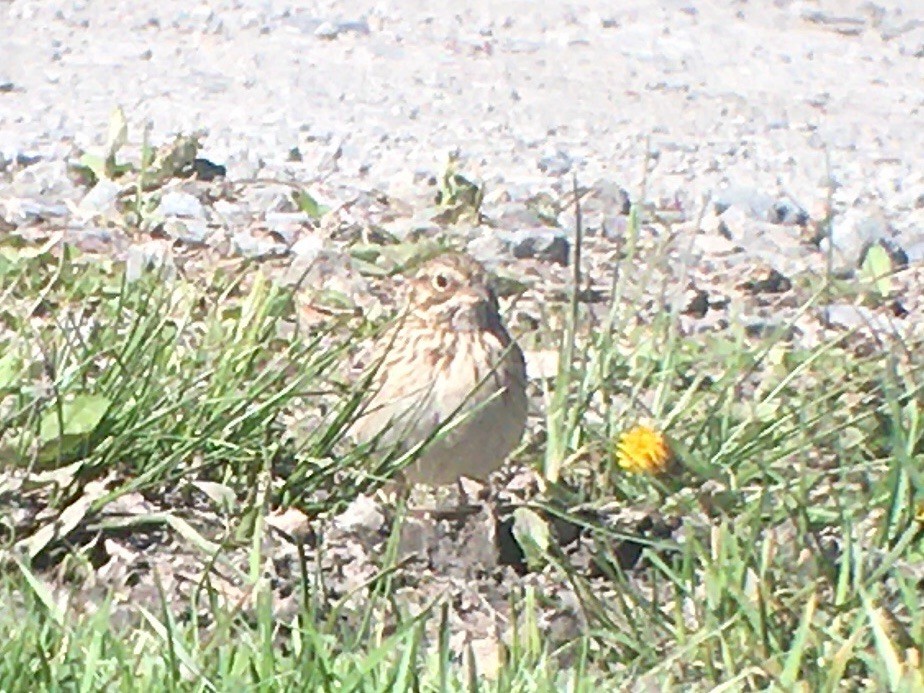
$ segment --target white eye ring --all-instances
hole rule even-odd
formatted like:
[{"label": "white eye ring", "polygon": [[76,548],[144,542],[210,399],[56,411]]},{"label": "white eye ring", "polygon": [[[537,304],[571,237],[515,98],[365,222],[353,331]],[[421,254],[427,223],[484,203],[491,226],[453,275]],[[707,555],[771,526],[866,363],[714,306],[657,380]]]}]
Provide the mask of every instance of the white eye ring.
[{"label": "white eye ring", "polygon": [[433,277],[433,283],[434,287],[438,290],[444,290],[448,288],[450,283],[449,278],[445,274],[439,273]]}]

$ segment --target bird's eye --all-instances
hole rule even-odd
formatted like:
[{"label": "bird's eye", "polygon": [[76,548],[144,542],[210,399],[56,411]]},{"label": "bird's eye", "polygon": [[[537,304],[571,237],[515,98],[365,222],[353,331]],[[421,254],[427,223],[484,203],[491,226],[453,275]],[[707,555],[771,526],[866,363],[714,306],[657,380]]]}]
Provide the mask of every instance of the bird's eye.
[{"label": "bird's eye", "polygon": [[439,290],[443,290],[447,289],[450,283],[448,278],[445,274],[436,274],[433,278],[433,284],[435,288]]}]

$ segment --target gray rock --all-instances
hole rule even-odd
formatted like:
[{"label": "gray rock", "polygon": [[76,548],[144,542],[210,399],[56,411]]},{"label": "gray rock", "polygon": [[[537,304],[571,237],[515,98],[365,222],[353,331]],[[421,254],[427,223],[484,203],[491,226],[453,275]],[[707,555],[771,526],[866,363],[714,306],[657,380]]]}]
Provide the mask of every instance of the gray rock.
[{"label": "gray rock", "polygon": [[542,156],[537,163],[539,170],[553,176],[563,176],[573,169],[574,161],[565,151],[557,149]]},{"label": "gray rock", "polygon": [[908,255],[908,251],[918,245],[924,242],[924,206],[899,215],[895,220],[893,226],[895,243],[901,247],[906,253],[909,262],[913,262],[911,255]]},{"label": "gray rock", "polygon": [[720,215],[724,215],[730,208],[737,208],[753,219],[778,224],[790,224],[805,225],[810,217],[800,205],[786,198],[778,198],[764,192],[744,186],[730,186],[716,193],[713,202],[715,212]]},{"label": "gray rock", "polygon": [[581,203],[582,213],[589,218],[598,215],[605,217],[622,216],[628,215],[631,210],[631,199],[628,192],[617,184],[608,180],[600,179],[591,186],[589,194],[585,196]]},{"label": "gray rock", "polygon": [[544,228],[535,228],[512,232],[508,232],[501,238],[506,238],[512,253],[517,259],[535,259],[565,265],[569,263],[570,249],[570,242],[563,232],[556,230]]},{"label": "gray rock", "polygon": [[716,214],[723,215],[731,208],[736,208],[742,213],[753,219],[762,220],[767,220],[769,213],[775,202],[774,197],[764,192],[749,187],[738,185],[731,185],[715,193],[713,202]]},{"label": "gray rock", "polygon": [[286,245],[290,246],[294,244],[305,229],[310,228],[312,220],[308,214],[301,212],[270,212],[265,215],[264,220],[267,227],[270,231],[281,239]]},{"label": "gray rock", "polygon": [[359,20],[343,21],[334,22],[326,21],[320,24],[313,32],[315,37],[327,40],[332,40],[346,33],[352,33],[356,35],[370,35],[370,30],[369,25],[365,19],[359,19]]},{"label": "gray rock", "polygon": [[324,242],[319,236],[312,234],[304,236],[295,242],[291,247],[291,252],[296,260],[309,264],[315,261],[324,250]]},{"label": "gray rock", "polygon": [[555,226],[554,216],[550,218],[545,218],[535,209],[529,208],[518,202],[501,203],[492,212],[491,216],[494,224],[500,228],[513,230],[528,227]]},{"label": "gray rock", "polygon": [[496,233],[489,229],[469,241],[467,245],[467,250],[475,259],[489,267],[496,264],[508,255],[508,246]]},{"label": "gray rock", "polygon": [[126,281],[131,282],[137,281],[146,271],[157,271],[162,272],[163,279],[170,280],[176,276],[176,269],[169,243],[159,239],[132,246],[128,249],[125,269]]},{"label": "gray rock", "polygon": [[0,200],[0,216],[8,222],[16,226],[51,218],[57,218],[66,217],[69,213],[68,207],[64,204],[44,201],[39,199],[22,198],[14,197]]},{"label": "gray rock", "polygon": [[56,201],[63,199],[77,199],[80,195],[79,190],[69,178],[66,162],[60,161],[40,161],[25,168],[14,175],[10,186],[5,194],[21,197],[46,198],[56,198]]},{"label": "gray rock", "polygon": [[68,228],[68,238],[72,240],[76,247],[85,252],[100,253],[111,251],[117,238],[112,229],[100,226],[92,226],[86,227],[80,225]]},{"label": "gray rock", "polygon": [[115,212],[115,204],[122,189],[122,186],[110,180],[104,179],[96,183],[82,199],[77,207],[89,216],[107,214]]},{"label": "gray rock", "polygon": [[425,559],[429,557],[429,549],[432,544],[436,543],[438,536],[436,525],[431,521],[427,522],[420,518],[410,516],[405,518],[400,527],[397,554],[398,560],[415,559]]},{"label": "gray rock", "polygon": [[888,228],[884,218],[871,216],[857,208],[852,208],[842,215],[834,219],[828,236],[820,241],[820,247],[823,252],[831,255],[833,270],[841,272],[856,269],[870,245],[887,237]]},{"label": "gray rock", "polygon": [[0,211],[5,219],[16,226],[50,218],[66,217],[70,213],[66,202],[79,200],[83,191],[76,187],[68,177],[66,164],[61,161],[39,161],[15,173],[7,186],[0,189]]},{"label": "gray rock", "polygon": [[204,207],[197,197],[189,193],[180,191],[171,191],[164,194],[161,199],[157,209],[159,213],[165,217],[181,217],[195,219],[206,219],[206,212]]},{"label": "gray rock", "polygon": [[924,264],[924,240],[922,240],[904,247],[905,255],[909,264]]},{"label": "gray rock", "polygon": [[727,255],[736,251],[739,247],[724,235],[717,233],[699,233],[695,235],[694,243],[694,247],[705,255],[714,256],[718,256]]},{"label": "gray rock", "polygon": [[300,211],[292,198],[293,188],[289,186],[274,184],[261,184],[246,187],[240,196],[238,202],[253,213],[260,212],[268,213],[273,212],[296,212]]},{"label": "gray rock", "polygon": [[201,245],[205,244],[211,235],[211,231],[207,223],[201,219],[171,217],[163,222],[163,229],[166,234],[172,238],[193,245]]},{"label": "gray rock", "polygon": [[234,251],[244,256],[256,259],[272,257],[278,257],[284,255],[288,252],[288,246],[284,244],[269,238],[255,236],[248,231],[241,231],[232,235],[231,240],[231,244]]},{"label": "gray rock", "polygon": [[832,304],[824,308],[823,318],[826,324],[851,329],[857,329],[866,327],[877,332],[895,332],[895,325],[884,317],[877,314],[865,307],[848,304]]},{"label": "gray rock", "polygon": [[359,495],[343,512],[333,518],[333,524],[342,531],[349,532],[358,532],[377,533],[384,523],[385,518],[378,505],[370,496]]},{"label": "gray rock", "polygon": [[755,222],[754,218],[743,208],[739,206],[734,206],[726,209],[719,215],[719,230],[721,234],[738,245],[743,246],[747,245],[753,236],[753,229]]}]

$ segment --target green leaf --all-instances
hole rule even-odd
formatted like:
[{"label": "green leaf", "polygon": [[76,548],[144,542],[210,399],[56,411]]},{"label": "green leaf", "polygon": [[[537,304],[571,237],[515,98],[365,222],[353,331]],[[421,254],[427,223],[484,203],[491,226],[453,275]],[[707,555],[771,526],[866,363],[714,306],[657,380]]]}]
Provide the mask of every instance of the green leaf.
[{"label": "green leaf", "polygon": [[127,139],[127,123],[124,112],[121,107],[117,106],[111,113],[105,147],[106,159],[114,160],[115,156],[118,151],[125,143]]},{"label": "green leaf", "polygon": [[60,417],[56,407],[49,408],[44,414],[41,420],[39,430],[39,441],[44,444],[68,437],[85,437],[94,431],[111,406],[111,401],[107,398],[100,395],[78,395],[61,406]]},{"label": "green leaf", "polygon": [[22,375],[22,365],[21,361],[15,353],[8,353],[0,358],[0,393],[4,393],[18,389],[16,386]]},{"label": "green leaf", "polygon": [[861,267],[861,273],[872,285],[875,290],[880,296],[887,297],[892,291],[891,274],[893,270],[891,259],[887,250],[880,243],[870,247],[866,254]]},{"label": "green leaf", "polygon": [[889,626],[882,610],[874,605],[866,592],[861,592],[863,606],[871,626],[874,644],[881,661],[885,664],[890,690],[900,690],[899,685],[903,675],[903,669],[899,653],[888,634]]},{"label": "green leaf", "polygon": [[785,690],[792,689],[799,679],[803,660],[809,647],[809,637],[811,633],[812,620],[817,602],[817,595],[813,593],[807,601],[803,610],[803,615],[791,644],[790,650],[785,661],[783,671],[780,677],[780,682]]},{"label": "green leaf", "polygon": [[313,219],[319,219],[329,212],[330,208],[317,202],[314,197],[310,195],[307,191],[301,189],[292,193],[292,198],[299,210],[307,214]]},{"label": "green leaf", "polygon": [[23,575],[24,579],[35,595],[46,609],[51,617],[60,627],[64,627],[66,620],[66,614],[63,605],[58,602],[54,595],[53,588],[46,582],[38,577],[18,558],[14,556],[13,560]]},{"label": "green leaf", "polygon": [[107,162],[106,157],[88,153],[83,153],[79,159],[79,166],[89,171],[96,181],[107,179]]},{"label": "green leaf", "polygon": [[546,556],[550,543],[550,531],[548,525],[543,518],[534,511],[525,507],[520,507],[513,511],[513,525],[512,532],[514,537],[523,551],[528,565],[532,567],[538,566],[545,562]]}]

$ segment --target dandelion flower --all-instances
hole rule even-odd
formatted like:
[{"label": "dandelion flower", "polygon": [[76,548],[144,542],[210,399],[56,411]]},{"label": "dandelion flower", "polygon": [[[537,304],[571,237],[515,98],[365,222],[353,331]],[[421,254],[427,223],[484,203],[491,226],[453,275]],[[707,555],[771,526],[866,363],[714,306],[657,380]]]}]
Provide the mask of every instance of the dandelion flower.
[{"label": "dandelion flower", "polygon": [[657,474],[663,472],[671,458],[671,452],[663,435],[659,432],[647,426],[638,425],[625,432],[620,436],[616,451],[616,459],[620,467],[630,473],[637,473]]}]

